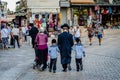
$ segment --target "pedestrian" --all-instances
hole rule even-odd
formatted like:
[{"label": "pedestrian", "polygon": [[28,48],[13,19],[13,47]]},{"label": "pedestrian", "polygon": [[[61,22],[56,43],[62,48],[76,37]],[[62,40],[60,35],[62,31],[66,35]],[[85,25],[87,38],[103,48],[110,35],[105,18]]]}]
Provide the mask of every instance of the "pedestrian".
[{"label": "pedestrian", "polygon": [[68,33],[69,27],[69,25],[68,24],[64,24],[60,27],[64,30],[63,31],[62,33],[58,35],[58,46],[60,50],[61,59],[61,63],[63,68],[63,72],[66,72],[67,70],[68,67],[70,71],[71,69],[70,65],[71,61],[71,53],[72,47],[74,43],[73,44],[73,39],[72,34],[70,34]]},{"label": "pedestrian", "polygon": [[8,46],[8,41],[9,33],[6,25],[2,25],[1,33],[1,37],[3,45],[3,48],[6,48],[7,50]]},{"label": "pedestrian", "polygon": [[32,48],[36,47],[34,46],[35,44],[35,40],[36,36],[39,31],[36,25],[35,27],[34,24],[31,24],[31,28],[32,27],[29,32],[30,37],[31,35],[32,41]]},{"label": "pedestrian", "polygon": [[14,40],[12,36],[12,32],[13,26],[10,26],[11,31],[10,32],[10,45],[13,46],[14,44]]},{"label": "pedestrian", "polygon": [[104,34],[104,30],[102,26],[102,24],[99,24],[97,29],[97,33],[99,34],[97,34],[99,45],[101,45],[102,39]]},{"label": "pedestrian", "polygon": [[75,30],[73,26],[71,26],[69,30],[69,33],[73,35],[74,37]]},{"label": "pedestrian", "polygon": [[92,22],[87,29],[88,32],[88,36],[90,44],[89,44],[91,47],[92,43],[94,34],[94,30],[92,26]]},{"label": "pedestrian", "polygon": [[84,56],[85,58],[85,52],[83,44],[82,44],[80,39],[78,38],[76,38],[76,44],[74,44],[73,49],[75,51],[75,55],[76,67],[76,71],[82,70],[81,71],[83,70],[82,57]]},{"label": "pedestrian", "polygon": [[22,25],[21,29],[22,27],[23,37],[24,40],[22,41],[27,41],[27,37],[26,34],[27,30],[28,30],[26,25]]},{"label": "pedestrian", "polygon": [[54,73],[56,73],[56,66],[57,60],[59,49],[57,45],[56,44],[56,39],[52,39],[51,43],[53,44],[48,48],[48,53],[50,57],[50,63],[49,72],[51,72],[53,68],[53,74]]},{"label": "pedestrian", "polygon": [[39,64],[40,68],[44,71],[47,67],[47,63],[48,53],[48,48],[47,41],[48,43],[48,38],[47,34],[44,33],[44,27],[43,29],[41,26],[40,31],[37,35],[35,41],[35,42],[37,46],[37,55],[35,56],[37,56],[39,60]]},{"label": "pedestrian", "polygon": [[80,38],[81,36],[81,28],[80,30],[79,26],[77,26],[74,33],[75,35],[74,36],[74,40],[76,40],[76,38]]},{"label": "pedestrian", "polygon": [[22,27],[19,27],[19,42],[21,47],[23,42],[24,32],[22,31]]},{"label": "pedestrian", "polygon": [[18,48],[20,48],[19,37],[19,30],[18,26],[14,26],[13,30],[12,28],[11,34],[13,39],[14,49],[15,47],[15,39],[17,42]]}]

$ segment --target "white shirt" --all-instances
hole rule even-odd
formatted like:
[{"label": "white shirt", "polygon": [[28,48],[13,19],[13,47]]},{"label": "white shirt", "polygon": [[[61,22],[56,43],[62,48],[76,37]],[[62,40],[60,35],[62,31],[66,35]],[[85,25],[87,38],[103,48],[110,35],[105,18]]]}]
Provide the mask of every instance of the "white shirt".
[{"label": "white shirt", "polygon": [[4,38],[8,37],[9,35],[8,29],[5,28],[1,30],[1,37]]},{"label": "white shirt", "polygon": [[54,45],[50,46],[48,49],[48,53],[51,59],[57,58],[58,56],[59,49],[58,46]]},{"label": "white shirt", "polygon": [[33,23],[34,21],[34,20],[31,16],[29,19],[29,23]]},{"label": "white shirt", "polygon": [[25,34],[27,30],[25,27],[22,27],[22,32]]},{"label": "white shirt", "polygon": [[13,28],[12,31],[13,35],[18,35],[19,33],[19,28]]},{"label": "white shirt", "polygon": [[73,29],[75,28],[69,30],[70,35],[71,34],[74,35],[75,30]]},{"label": "white shirt", "polygon": [[84,46],[82,44],[78,43],[79,44],[75,44],[73,47],[74,52],[75,50],[75,58],[79,59],[83,57],[83,52],[86,52],[84,50]]},{"label": "white shirt", "polygon": [[75,37],[80,37],[80,29],[76,29],[75,32]]}]

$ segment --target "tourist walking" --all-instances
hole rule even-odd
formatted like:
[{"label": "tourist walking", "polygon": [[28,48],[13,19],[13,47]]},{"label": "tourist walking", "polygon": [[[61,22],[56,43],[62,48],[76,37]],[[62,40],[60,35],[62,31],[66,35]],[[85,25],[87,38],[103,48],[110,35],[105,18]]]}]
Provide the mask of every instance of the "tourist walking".
[{"label": "tourist walking", "polygon": [[21,47],[23,43],[23,40],[24,34],[22,30],[22,27],[19,27],[19,43]]},{"label": "tourist walking", "polygon": [[13,39],[14,49],[15,47],[15,39],[17,42],[18,48],[20,48],[19,37],[19,28],[16,26],[14,26],[11,32],[11,34]]},{"label": "tourist walking", "polygon": [[80,38],[81,36],[81,30],[78,25],[75,30],[74,40],[76,40],[76,38]]},{"label": "tourist walking", "polygon": [[102,39],[104,34],[104,30],[102,26],[102,24],[99,24],[97,29],[97,33],[99,34],[97,34],[99,45],[101,45]]},{"label": "tourist walking", "polygon": [[92,43],[94,34],[94,30],[92,26],[92,24],[90,24],[87,30],[88,32],[88,36],[90,44],[89,44],[91,47]]},{"label": "tourist walking", "polygon": [[1,33],[1,37],[3,45],[4,46],[2,47],[7,49],[8,47],[8,41],[9,33],[7,27],[8,26],[2,25]]},{"label": "tourist walking", "polygon": [[68,33],[69,27],[69,25],[68,24],[64,24],[60,27],[64,30],[63,31],[62,33],[58,35],[58,46],[60,50],[61,59],[61,63],[63,68],[63,72],[66,72],[67,70],[68,64],[70,68],[71,58],[71,49],[74,43],[73,44],[73,39],[72,34],[70,34]]}]

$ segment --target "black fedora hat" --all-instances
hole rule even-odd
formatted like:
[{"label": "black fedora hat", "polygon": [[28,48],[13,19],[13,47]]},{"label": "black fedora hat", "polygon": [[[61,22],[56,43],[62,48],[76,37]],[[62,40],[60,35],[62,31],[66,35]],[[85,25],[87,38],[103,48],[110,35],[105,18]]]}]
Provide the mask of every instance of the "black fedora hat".
[{"label": "black fedora hat", "polygon": [[67,27],[69,30],[69,25],[66,23],[62,25],[61,28]]}]

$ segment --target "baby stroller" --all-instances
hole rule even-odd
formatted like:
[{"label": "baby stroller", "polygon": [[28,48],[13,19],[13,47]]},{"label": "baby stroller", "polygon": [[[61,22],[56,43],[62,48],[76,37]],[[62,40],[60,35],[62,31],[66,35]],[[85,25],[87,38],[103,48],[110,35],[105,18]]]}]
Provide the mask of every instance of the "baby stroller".
[{"label": "baby stroller", "polygon": [[33,65],[33,69],[35,69],[39,67],[39,56],[37,52],[37,46],[35,44],[35,58],[34,62],[35,62]]},{"label": "baby stroller", "polygon": [[[38,54],[38,51],[36,47],[35,48],[35,58],[34,62],[35,62],[33,65],[33,69],[36,69],[37,67],[37,69],[42,71],[43,69],[42,68],[44,65],[40,63],[40,54]],[[47,63],[47,67],[49,68],[49,63]],[[47,60],[48,62],[48,58],[47,56]]]}]

